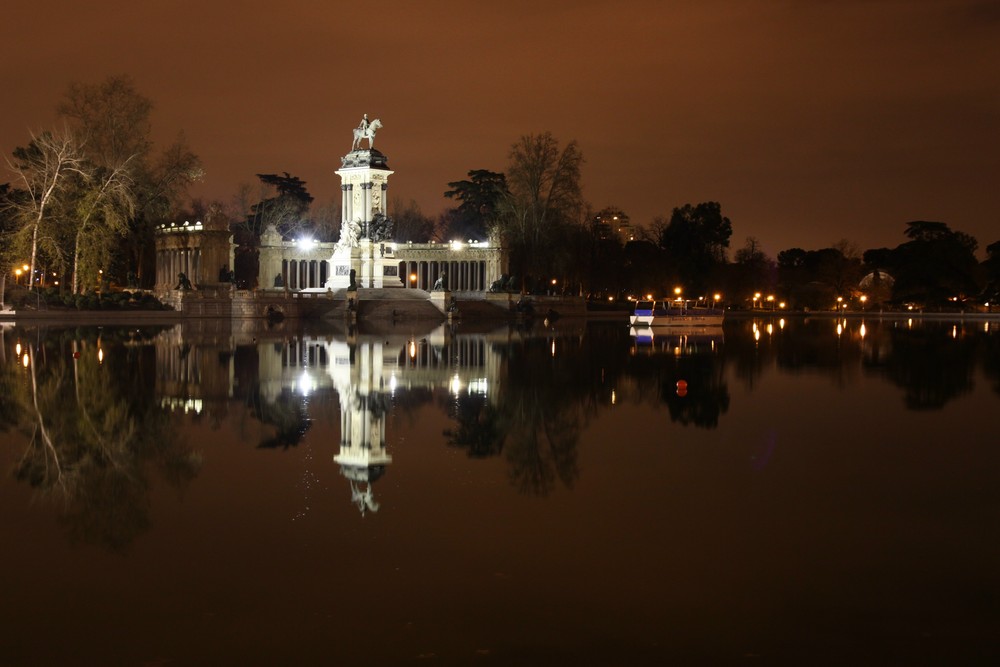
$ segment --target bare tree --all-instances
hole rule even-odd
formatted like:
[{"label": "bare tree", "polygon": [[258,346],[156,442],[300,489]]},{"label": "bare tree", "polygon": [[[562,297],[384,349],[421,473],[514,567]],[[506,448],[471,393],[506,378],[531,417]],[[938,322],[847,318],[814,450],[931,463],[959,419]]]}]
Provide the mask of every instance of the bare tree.
[{"label": "bare tree", "polygon": [[21,243],[30,248],[29,286],[33,285],[39,247],[47,246],[54,254],[59,252],[58,245],[47,229],[48,215],[58,196],[69,183],[69,176],[75,174],[86,179],[86,174],[81,168],[83,162],[78,145],[68,130],[57,132],[45,132],[33,137],[28,146],[14,150],[14,160],[7,159],[8,168],[15,174],[15,179],[23,191],[25,196],[12,199],[10,204],[15,207],[21,226],[16,236]]},{"label": "bare tree", "polygon": [[[85,147],[86,158],[98,169],[114,175],[112,184],[128,183],[129,201],[110,194],[125,194],[121,189],[108,188],[105,178],[94,179],[89,185],[101,194],[103,212],[111,214],[112,203],[123,205],[111,218],[101,217],[98,222],[111,221],[110,231],[123,232],[129,241],[127,250],[138,275],[142,277],[156,225],[176,212],[190,184],[200,179],[203,174],[199,159],[190,149],[182,134],[158,156],[152,156],[151,123],[152,102],[138,91],[130,77],[118,74],[96,84],[72,83],[58,108],[81,145]],[[109,232],[107,225],[92,225],[91,231]],[[125,222],[127,229],[120,229],[119,222]]]},{"label": "bare tree", "polygon": [[551,253],[558,250],[556,241],[559,237],[560,230],[578,220],[583,201],[580,183],[580,171],[584,158],[576,141],[570,141],[563,149],[549,131],[538,135],[525,135],[512,146],[506,180],[509,193],[503,204],[502,214],[498,219],[502,231],[508,240],[523,272],[540,272],[551,257]]}]

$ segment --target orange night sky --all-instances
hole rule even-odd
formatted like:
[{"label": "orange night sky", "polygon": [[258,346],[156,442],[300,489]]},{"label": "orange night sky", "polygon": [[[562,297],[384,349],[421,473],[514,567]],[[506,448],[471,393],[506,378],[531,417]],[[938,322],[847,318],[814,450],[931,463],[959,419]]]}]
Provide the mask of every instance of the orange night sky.
[{"label": "orange night sky", "polygon": [[203,161],[207,176],[194,195],[226,201],[258,172],[289,172],[304,179],[319,204],[339,196],[338,158],[350,150],[351,132],[364,112],[385,124],[375,141],[395,171],[389,196],[413,200],[434,216],[450,204],[441,194],[470,169],[504,170],[509,146],[522,134],[550,131],[563,142],[576,138],[585,156],[584,197],[596,208],[617,204],[640,225],[683,204],[717,199],[734,224],[732,247],[755,235],[770,255],[794,246],[815,250],[846,238],[866,248],[901,244],[906,221],[939,220],[977,237],[981,249],[1000,238],[1000,3],[973,0],[617,2],[194,2],[42,1],[5,6],[0,27],[2,90],[0,149],[5,155],[54,122],[54,108],[71,81],[97,82],[112,74],[128,74],[155,104],[154,131],[163,143],[182,130]]}]

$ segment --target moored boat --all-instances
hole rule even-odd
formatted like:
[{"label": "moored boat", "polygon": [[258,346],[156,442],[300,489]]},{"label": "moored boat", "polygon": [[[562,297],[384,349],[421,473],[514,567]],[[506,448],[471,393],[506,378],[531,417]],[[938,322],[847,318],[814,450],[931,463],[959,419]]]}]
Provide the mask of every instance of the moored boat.
[{"label": "moored boat", "polygon": [[635,327],[721,327],[724,319],[725,311],[720,308],[701,307],[682,300],[670,302],[639,300],[635,304],[630,320],[630,326]]}]

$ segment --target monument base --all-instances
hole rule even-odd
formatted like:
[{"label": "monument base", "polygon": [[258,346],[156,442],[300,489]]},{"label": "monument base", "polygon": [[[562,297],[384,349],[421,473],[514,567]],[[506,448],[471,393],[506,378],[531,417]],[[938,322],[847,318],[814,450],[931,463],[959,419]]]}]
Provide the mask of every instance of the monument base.
[{"label": "monument base", "polygon": [[438,290],[430,292],[429,298],[431,303],[443,313],[447,314],[451,309],[453,302],[451,292],[447,290]]}]

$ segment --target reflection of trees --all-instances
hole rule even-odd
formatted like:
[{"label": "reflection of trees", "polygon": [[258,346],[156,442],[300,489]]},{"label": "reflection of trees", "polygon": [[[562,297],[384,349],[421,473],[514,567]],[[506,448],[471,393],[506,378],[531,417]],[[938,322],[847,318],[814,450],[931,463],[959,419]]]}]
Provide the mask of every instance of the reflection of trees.
[{"label": "reflection of trees", "polygon": [[[917,327],[900,327],[898,322],[885,322],[877,320],[839,319],[819,317],[793,321],[784,331],[762,334],[758,342],[753,339],[750,320],[735,320],[733,331],[727,331],[727,353],[735,355],[737,373],[743,377],[754,378],[774,360],[781,369],[796,372],[817,372],[830,377],[840,386],[850,385],[859,379],[858,370],[881,377],[904,389],[906,406],[914,410],[935,409],[971,390],[974,359],[975,336],[971,331],[953,339],[951,323],[921,322]],[[863,323],[867,332],[863,337],[859,331]],[[838,322],[843,331],[837,335]]]},{"label": "reflection of trees", "polygon": [[970,391],[973,387],[974,337],[951,338],[951,325],[945,326],[925,323],[919,328],[892,330],[892,352],[887,358],[883,370],[888,380],[905,390],[905,405],[912,410],[940,409],[949,401]]},{"label": "reflection of trees", "polygon": [[287,449],[298,445],[311,425],[303,399],[297,396],[291,388],[284,388],[274,401],[268,401],[261,393],[261,385],[256,381],[247,395],[247,406],[250,410],[251,415],[263,424],[274,427],[274,434],[261,440],[256,447],[269,449],[278,448]]},{"label": "reflection of trees", "polygon": [[449,415],[457,421],[457,427],[444,432],[449,445],[466,449],[471,457],[485,457],[503,454],[509,466],[509,479],[520,492],[541,495],[551,494],[557,481],[569,488],[578,477],[577,445],[582,428],[598,404],[594,397],[609,391],[613,383],[602,373],[606,361],[595,348],[584,344],[582,338],[570,336],[532,336],[528,335],[493,349],[503,360],[498,384],[489,396],[464,393],[449,403]]},{"label": "reflection of trees", "polygon": [[443,432],[450,446],[467,448],[470,458],[484,458],[497,455],[502,451],[504,440],[504,433],[501,422],[502,416],[487,400],[484,395],[464,393],[455,398],[451,415],[456,421],[458,425],[456,429],[448,429]]},{"label": "reflection of trees", "polygon": [[662,399],[667,405],[672,421],[709,429],[718,427],[719,417],[728,410],[730,399],[728,388],[723,378],[721,356],[705,354],[676,358],[676,378],[686,381],[686,392],[680,395],[677,390],[676,381],[672,383],[665,379],[661,384],[660,389]]},{"label": "reflection of trees", "polygon": [[40,338],[27,349],[28,365],[4,366],[4,383],[13,389],[4,400],[16,402],[19,409],[18,426],[29,442],[14,471],[15,477],[60,503],[60,521],[75,539],[121,550],[148,527],[149,483],[146,471],[149,465],[159,468],[168,482],[181,488],[197,474],[201,458],[175,438],[170,416],[155,404],[151,380],[155,358],[151,349],[125,346],[117,331],[105,329],[100,336],[66,332]]},{"label": "reflection of trees", "polygon": [[[724,378],[724,352],[722,336],[714,337],[714,346],[708,344],[712,337],[699,341],[687,336],[662,338],[649,346],[633,345],[635,354],[627,359],[625,373],[635,386],[635,393],[640,399],[665,403],[673,422],[705,428],[716,428],[720,418],[728,409],[730,400],[729,390]],[[687,390],[679,395],[677,382],[683,380]],[[683,350],[683,354],[674,354],[675,347]]]},{"label": "reflection of trees", "polygon": [[552,491],[556,476],[566,487],[571,487],[578,474],[576,445],[580,434],[582,417],[579,412],[548,391],[533,391],[529,390],[510,395],[504,406],[507,423],[507,439],[506,458],[509,464],[509,477],[512,483],[520,492],[546,495]]},{"label": "reflection of trees", "polygon": [[1000,335],[985,336],[984,349],[984,358],[983,363],[984,373],[993,381],[993,392],[1000,394]]}]

